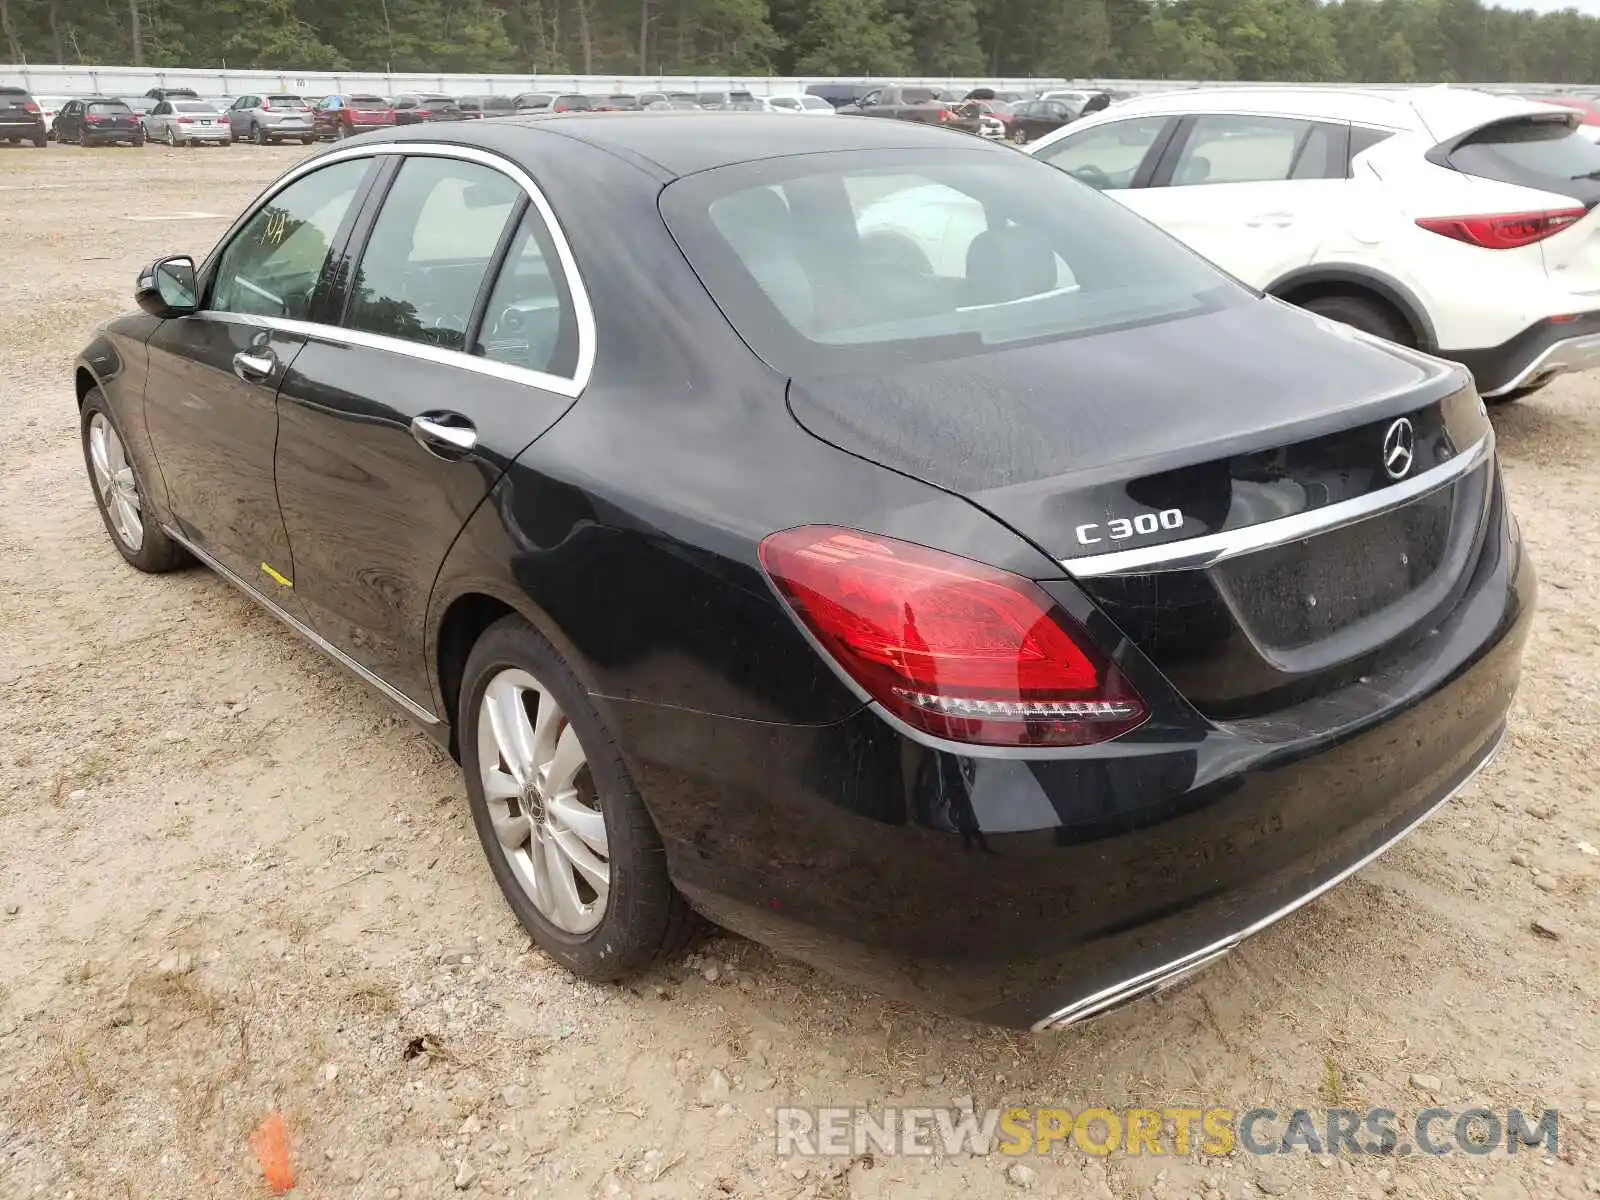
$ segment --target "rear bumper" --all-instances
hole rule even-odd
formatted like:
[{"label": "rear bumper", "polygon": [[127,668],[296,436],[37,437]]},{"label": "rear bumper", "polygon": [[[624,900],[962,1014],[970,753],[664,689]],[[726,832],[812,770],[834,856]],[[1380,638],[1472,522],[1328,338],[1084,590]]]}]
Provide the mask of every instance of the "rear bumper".
[{"label": "rear bumper", "polygon": [[43,137],[46,133],[46,124],[42,117],[23,121],[13,119],[0,118],[0,138],[35,137]]},{"label": "rear bumper", "polygon": [[638,783],[661,831],[675,883],[711,919],[860,985],[983,1021],[1021,1028],[1044,1028],[1094,1016],[1207,962],[1337,884],[1411,831],[1488,762],[1504,735],[1537,585],[1508,516],[1501,507],[1465,594],[1432,636],[1376,674],[1342,691],[1257,720],[1211,723],[1191,740],[1116,743],[1057,758],[963,757],[904,737],[868,708],[832,726],[774,726],[616,700],[605,702]]},{"label": "rear bumper", "polygon": [[107,131],[85,131],[82,135],[83,143],[87,145],[119,143],[133,143],[144,139],[143,131],[139,129]]},{"label": "rear bumper", "polygon": [[1440,356],[1460,362],[1472,371],[1480,394],[1487,398],[1494,398],[1568,372],[1600,368],[1600,312],[1591,312],[1567,321],[1544,320],[1536,323],[1498,346],[1477,350],[1439,350]]}]

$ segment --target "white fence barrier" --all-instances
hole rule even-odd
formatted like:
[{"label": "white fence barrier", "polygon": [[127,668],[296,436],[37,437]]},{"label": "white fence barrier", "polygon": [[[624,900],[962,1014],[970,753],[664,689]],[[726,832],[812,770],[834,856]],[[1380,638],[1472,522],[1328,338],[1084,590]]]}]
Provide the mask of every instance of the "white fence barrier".
[{"label": "white fence barrier", "polygon": [[[138,95],[154,87],[188,87],[203,95],[234,95],[279,91],[313,95],[364,92],[392,95],[417,92],[440,92],[459,95],[510,95],[531,91],[568,91],[598,94],[610,92],[746,90],[758,95],[794,94],[813,83],[858,82],[858,78],[837,80],[823,77],[792,78],[735,76],[621,76],[420,74],[341,72],[281,72],[248,70],[146,69],[121,66],[10,66],[0,66],[0,85],[22,86],[37,94],[83,95],[87,94]],[[979,85],[1031,91],[1053,85],[1068,86],[1060,79],[919,79],[896,77],[896,82],[968,89]]]},{"label": "white fence barrier", "polygon": [[[154,87],[188,87],[205,96],[249,94],[278,91],[317,96],[338,93],[371,92],[389,96],[413,92],[439,92],[456,95],[510,95],[530,91],[569,91],[599,94],[611,92],[747,90],[759,96],[801,93],[808,84],[862,82],[862,77],[494,75],[268,71],[216,69],[169,69],[72,65],[0,65],[0,85],[22,86],[39,95],[139,95]],[[1074,80],[1041,77],[925,78],[896,77],[892,82],[929,85],[962,90],[983,86],[1030,92],[1051,87],[1096,87],[1128,92],[1145,92],[1175,89],[1238,86],[1224,81],[1110,79]],[[1589,91],[1556,85],[1498,83],[1477,85],[1491,90]],[[1292,84],[1272,86],[1318,87],[1351,85]]]}]

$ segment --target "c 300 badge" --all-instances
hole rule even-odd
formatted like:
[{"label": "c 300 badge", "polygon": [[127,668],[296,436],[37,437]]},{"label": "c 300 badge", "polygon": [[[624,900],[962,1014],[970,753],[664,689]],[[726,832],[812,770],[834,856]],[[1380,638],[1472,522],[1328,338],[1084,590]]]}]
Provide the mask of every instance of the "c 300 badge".
[{"label": "c 300 badge", "polygon": [[1075,530],[1077,541],[1086,546],[1108,541],[1120,541],[1182,529],[1186,519],[1180,509],[1173,508],[1158,511],[1141,513],[1132,518],[1114,518],[1102,523],[1087,523],[1078,525]]}]

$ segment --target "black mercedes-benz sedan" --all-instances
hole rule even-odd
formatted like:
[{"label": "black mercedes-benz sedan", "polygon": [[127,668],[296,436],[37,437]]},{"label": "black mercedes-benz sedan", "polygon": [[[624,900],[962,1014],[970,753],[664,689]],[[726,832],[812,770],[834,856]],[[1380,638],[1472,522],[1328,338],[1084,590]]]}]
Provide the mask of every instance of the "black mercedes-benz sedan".
[{"label": "black mercedes-benz sedan", "polygon": [[460,759],[472,817],[507,902],[548,955],[588,979],[619,979],[682,947],[701,916],[852,979],[986,1021],[1039,1029],[1067,1025],[1173,983],[1345,878],[1409,832],[1487,763],[1502,740],[1535,591],[1479,397],[1461,368],[1323,321],[1244,288],[1093,189],[1009,149],[906,122],[803,121],[755,114],[620,113],[384,129],[300,162],[253,203],[204,261],[165,257],[140,274],[137,311],[99,330],[75,367],[86,463],[113,545],[141,571],[209,565],[407,712]]}]

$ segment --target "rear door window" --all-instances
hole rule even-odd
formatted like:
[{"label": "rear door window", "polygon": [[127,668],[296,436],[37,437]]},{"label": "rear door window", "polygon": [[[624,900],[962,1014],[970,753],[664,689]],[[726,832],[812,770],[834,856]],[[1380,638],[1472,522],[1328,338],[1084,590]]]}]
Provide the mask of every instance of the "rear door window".
[{"label": "rear door window", "polygon": [[575,307],[547,226],[535,208],[527,205],[487,303],[472,353],[490,360],[567,379],[575,376],[578,357],[578,331]]},{"label": "rear door window", "polygon": [[1195,117],[1171,171],[1170,186],[1283,181],[1294,179],[1346,178],[1347,172],[1346,148],[1349,127],[1340,124],[1290,118],[1229,114]]},{"label": "rear door window", "polygon": [[523,193],[511,179],[490,168],[453,158],[406,157],[376,219],[356,272],[343,324],[350,328],[457,351],[466,349],[466,335],[478,296],[511,213]]},{"label": "rear door window", "polygon": [[1569,125],[1571,119],[1562,114],[1540,114],[1497,122],[1479,130],[1447,150],[1436,149],[1427,156],[1437,163],[1442,156],[1449,166],[1465,174],[1572,196],[1591,208],[1600,200],[1600,146]]},{"label": "rear door window", "polygon": [[303,108],[307,106],[305,101],[301,96],[284,94],[280,95],[275,94],[267,96],[267,102],[274,107],[287,108]]}]

